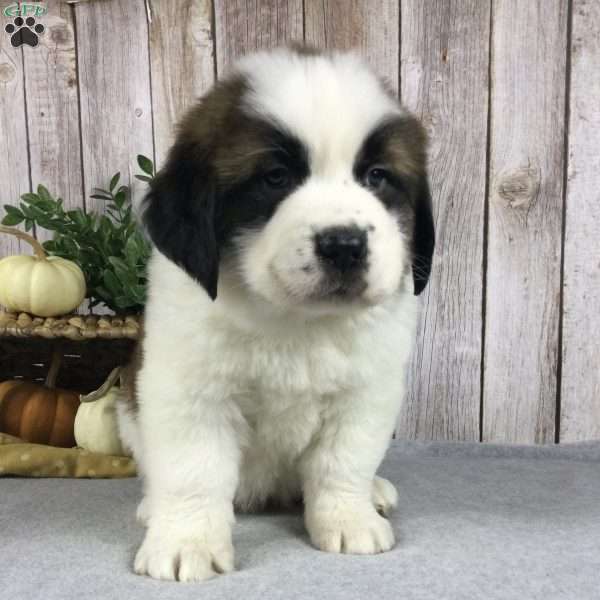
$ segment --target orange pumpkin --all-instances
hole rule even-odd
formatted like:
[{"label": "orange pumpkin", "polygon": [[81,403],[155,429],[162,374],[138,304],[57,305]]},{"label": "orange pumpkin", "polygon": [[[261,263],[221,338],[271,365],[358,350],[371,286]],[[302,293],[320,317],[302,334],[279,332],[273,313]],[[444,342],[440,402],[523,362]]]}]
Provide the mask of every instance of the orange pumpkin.
[{"label": "orange pumpkin", "polygon": [[12,380],[0,383],[0,431],[16,436],[28,442],[45,444],[62,447],[75,447],[74,428],[75,416],[80,404],[78,393],[53,387],[58,369],[59,357],[55,354],[45,385],[41,385],[20,380]]}]

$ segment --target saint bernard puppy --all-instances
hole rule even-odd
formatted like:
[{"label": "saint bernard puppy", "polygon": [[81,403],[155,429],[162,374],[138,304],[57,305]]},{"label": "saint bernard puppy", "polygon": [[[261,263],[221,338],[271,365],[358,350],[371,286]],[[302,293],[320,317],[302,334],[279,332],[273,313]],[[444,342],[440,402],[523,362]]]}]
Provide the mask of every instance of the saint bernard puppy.
[{"label": "saint bernard puppy", "polygon": [[135,572],[161,579],[197,582],[234,569],[232,530],[235,509],[253,510],[273,501],[284,505],[303,500],[306,528],[315,547],[328,552],[370,554],[390,550],[395,538],[386,514],[397,502],[395,487],[376,473],[391,438],[405,390],[406,370],[415,331],[418,296],[428,281],[434,244],[434,229],[426,166],[425,131],[355,54],[336,52],[325,54],[305,49],[280,49],[247,56],[184,117],[168,158],[145,199],[143,221],[155,248],[149,266],[149,288],[139,366],[130,400],[119,406],[121,435],[136,457],[144,482],[144,497],[137,513],[148,529],[134,561]]}]

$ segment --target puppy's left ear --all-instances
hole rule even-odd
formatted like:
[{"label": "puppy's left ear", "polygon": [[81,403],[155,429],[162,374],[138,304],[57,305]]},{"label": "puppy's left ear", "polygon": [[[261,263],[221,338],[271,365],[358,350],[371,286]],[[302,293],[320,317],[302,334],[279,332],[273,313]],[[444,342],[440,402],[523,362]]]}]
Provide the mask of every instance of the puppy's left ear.
[{"label": "puppy's left ear", "polygon": [[217,294],[219,255],[215,227],[216,186],[210,165],[202,148],[194,144],[177,143],[171,150],[165,166],[151,183],[150,190],[146,198],[143,220],[150,237],[159,251],[179,266],[203,286],[213,301]]},{"label": "puppy's left ear", "polygon": [[415,216],[413,236],[413,261],[412,265],[414,285],[414,294],[419,295],[424,289],[428,282],[431,270],[435,241],[435,234],[432,209],[432,203],[430,190],[426,174],[424,174],[420,177],[415,206]]}]

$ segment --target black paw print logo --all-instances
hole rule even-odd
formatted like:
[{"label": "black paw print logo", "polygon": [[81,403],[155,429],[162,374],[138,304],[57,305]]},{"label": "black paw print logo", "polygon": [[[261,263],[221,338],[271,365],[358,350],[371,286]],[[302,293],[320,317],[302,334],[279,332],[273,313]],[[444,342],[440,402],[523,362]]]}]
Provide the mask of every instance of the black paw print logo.
[{"label": "black paw print logo", "polygon": [[38,34],[42,35],[45,29],[42,24],[36,24],[34,17],[29,17],[25,20],[21,17],[16,17],[13,22],[6,25],[5,30],[7,34],[11,35],[11,45],[16,48],[24,44],[34,47],[38,45]]}]

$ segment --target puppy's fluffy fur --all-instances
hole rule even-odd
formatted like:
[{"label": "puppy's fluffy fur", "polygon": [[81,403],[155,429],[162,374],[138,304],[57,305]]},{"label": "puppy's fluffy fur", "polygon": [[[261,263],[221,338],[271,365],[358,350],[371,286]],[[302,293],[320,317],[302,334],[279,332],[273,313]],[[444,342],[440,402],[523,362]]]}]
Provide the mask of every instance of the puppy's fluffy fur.
[{"label": "puppy's fluffy fur", "polygon": [[339,53],[327,55],[284,49],[245,57],[230,77],[216,86],[183,120],[175,143],[146,200],[144,221],[156,247],[151,258],[142,365],[137,377],[136,404],[120,405],[120,431],[135,455],[145,480],[145,497],[138,511],[148,528],[135,560],[135,572],[165,579],[201,580],[234,568],[231,534],[235,509],[257,508],[271,500],[287,503],[303,498],[306,527],[315,546],[325,551],[369,554],[391,549],[395,537],[384,515],[395,503],[396,493],[391,484],[375,475],[391,437],[404,390],[405,371],[414,335],[417,293],[425,287],[431,265],[433,230],[422,129],[355,55]]}]

